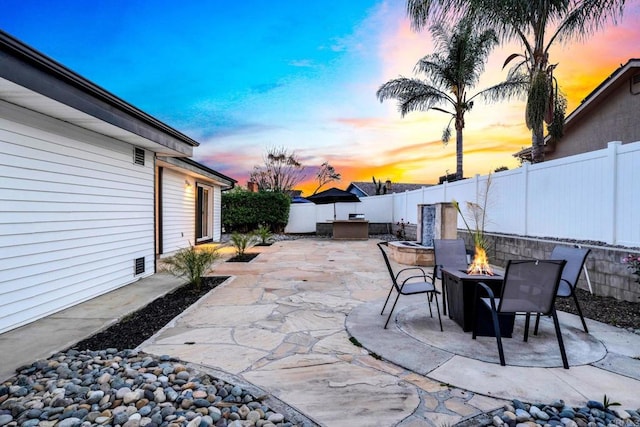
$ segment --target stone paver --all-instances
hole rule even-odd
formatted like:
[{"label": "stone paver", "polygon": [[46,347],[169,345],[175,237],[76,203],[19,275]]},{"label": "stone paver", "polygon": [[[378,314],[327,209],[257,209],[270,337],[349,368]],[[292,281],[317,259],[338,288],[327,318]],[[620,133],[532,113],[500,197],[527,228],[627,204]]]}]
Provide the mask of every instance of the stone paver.
[{"label": "stone paver", "polygon": [[187,361],[214,367],[233,373],[266,390],[324,425],[375,426],[437,426],[454,423],[466,417],[500,407],[504,401],[473,394],[425,377],[383,360],[379,360],[351,342],[345,328],[346,318],[355,306],[387,297],[389,278],[374,241],[344,242],[320,239],[278,242],[269,248],[260,248],[261,254],[251,263],[219,263],[214,270],[215,275],[232,275],[233,279],[211,292],[170,326],[141,346],[142,350],[157,354],[171,354]]},{"label": "stone paver", "polygon": [[[629,409],[640,406],[637,391],[640,385],[640,337],[589,320],[590,336],[605,342],[607,356],[591,365],[574,366],[570,369],[511,366],[504,367],[455,354],[420,342],[398,326],[399,318],[409,322],[416,298],[401,299],[392,325],[385,331],[382,326],[386,317],[378,314],[389,287],[389,277],[374,241],[335,241],[324,239],[304,239],[276,243],[272,247],[254,248],[262,253],[251,263],[216,262],[213,274],[233,277],[200,300],[141,346],[142,350],[157,354],[168,354],[241,381],[250,381],[325,426],[354,426],[439,427],[467,420],[463,425],[470,426],[468,417],[491,411],[504,405],[506,399],[520,397],[526,401],[561,398],[582,403],[587,399],[601,399],[603,392]],[[7,375],[17,367],[48,355],[88,336],[180,284],[170,276],[157,274],[131,285],[0,336],[0,374]],[[577,318],[560,312],[562,326],[581,329]],[[454,338],[454,327],[445,319],[445,332],[429,339]],[[430,334],[438,320],[422,317],[433,328],[422,331],[414,327],[410,332],[415,335]]]}]

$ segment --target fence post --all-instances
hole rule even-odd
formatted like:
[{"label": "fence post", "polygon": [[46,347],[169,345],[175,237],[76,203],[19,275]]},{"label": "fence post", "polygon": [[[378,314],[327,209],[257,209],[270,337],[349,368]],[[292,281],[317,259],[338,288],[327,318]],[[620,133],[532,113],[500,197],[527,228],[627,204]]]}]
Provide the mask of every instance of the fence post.
[{"label": "fence post", "polygon": [[529,198],[528,189],[529,175],[530,171],[529,169],[530,163],[526,161],[522,163],[521,171],[522,177],[522,190],[524,195],[523,199],[522,220],[522,235],[527,236],[528,234],[528,206]]},{"label": "fence post", "polygon": [[[617,197],[617,177],[618,173],[617,169],[618,161],[618,149],[622,143],[621,141],[612,141],[607,144],[607,157],[608,167],[605,169],[610,172],[608,187],[609,185],[609,190],[605,196],[606,204],[609,208],[604,211],[605,213],[605,222],[609,224],[609,228],[605,228],[607,234],[605,242],[607,243],[615,245],[617,241],[616,230],[617,223],[616,219]],[[606,218],[607,214],[610,218]]]}]

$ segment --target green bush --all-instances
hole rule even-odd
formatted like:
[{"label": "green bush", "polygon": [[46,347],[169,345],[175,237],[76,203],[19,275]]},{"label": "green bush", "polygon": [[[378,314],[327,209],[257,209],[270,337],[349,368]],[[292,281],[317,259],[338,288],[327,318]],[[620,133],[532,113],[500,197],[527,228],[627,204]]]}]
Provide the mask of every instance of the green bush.
[{"label": "green bush", "polygon": [[220,256],[217,249],[209,248],[198,248],[191,246],[180,250],[176,254],[169,258],[163,260],[166,265],[169,272],[179,277],[186,277],[191,285],[192,283],[198,290],[202,282],[202,277],[208,269]]},{"label": "green bush", "polygon": [[290,205],[291,201],[289,196],[283,193],[267,192],[260,192],[256,193],[240,190],[233,191],[222,193],[222,221],[226,232],[237,232],[246,233],[256,229],[262,224],[277,232],[283,231],[288,221]]}]

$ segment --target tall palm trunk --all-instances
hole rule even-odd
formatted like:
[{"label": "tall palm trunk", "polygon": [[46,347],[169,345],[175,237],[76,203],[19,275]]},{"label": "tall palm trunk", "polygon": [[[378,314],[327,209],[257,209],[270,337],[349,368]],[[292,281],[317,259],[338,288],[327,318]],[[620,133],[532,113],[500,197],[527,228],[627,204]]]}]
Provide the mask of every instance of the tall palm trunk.
[{"label": "tall palm trunk", "polygon": [[456,180],[459,180],[463,178],[463,125],[456,123],[456,174]]},{"label": "tall palm trunk", "polygon": [[543,124],[541,123],[533,127],[532,132],[532,163],[539,163],[544,162],[545,157],[544,152],[544,133]]}]

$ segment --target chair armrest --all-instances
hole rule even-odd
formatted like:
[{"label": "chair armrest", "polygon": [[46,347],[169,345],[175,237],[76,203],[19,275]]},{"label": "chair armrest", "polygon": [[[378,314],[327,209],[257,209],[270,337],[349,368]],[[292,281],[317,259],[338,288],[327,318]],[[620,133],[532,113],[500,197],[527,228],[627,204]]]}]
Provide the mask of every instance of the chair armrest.
[{"label": "chair armrest", "polygon": [[430,278],[429,276],[417,275],[415,276],[410,276],[406,278],[402,281],[402,287],[405,283],[409,282],[409,280],[418,278],[422,281],[428,283],[432,283],[425,279],[429,279]]},{"label": "chair armrest", "polygon": [[[398,280],[400,276],[403,272],[412,271],[418,271],[420,272],[420,276],[424,278],[424,280],[430,279],[433,280],[433,277],[427,274],[427,272],[423,269],[419,267],[409,267],[398,271],[396,275],[396,280]],[[414,278],[419,276],[410,276]],[[402,282],[406,282],[406,280]]]},{"label": "chair armrest", "polygon": [[484,283],[482,282],[477,282],[476,287],[476,289],[474,301],[478,301],[479,297],[479,293],[478,291],[480,288],[484,289],[490,300],[491,307],[493,311],[497,311],[496,309],[494,292],[493,292],[491,288]]},{"label": "chair armrest", "polygon": [[483,288],[486,292],[489,298],[491,299],[495,299],[495,297],[492,289],[487,285],[483,282],[477,282],[476,285],[476,291],[477,291],[479,287]]}]

